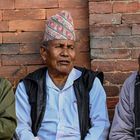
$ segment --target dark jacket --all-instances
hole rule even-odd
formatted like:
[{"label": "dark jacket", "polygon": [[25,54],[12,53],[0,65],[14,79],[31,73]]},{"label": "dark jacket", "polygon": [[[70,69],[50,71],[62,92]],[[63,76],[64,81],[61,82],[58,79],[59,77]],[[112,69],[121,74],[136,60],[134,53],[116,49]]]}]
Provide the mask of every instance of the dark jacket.
[{"label": "dark jacket", "polygon": [[15,107],[15,102],[14,93],[11,85],[10,82],[9,82],[5,79],[0,78],[0,140],[11,140],[11,138],[12,138],[15,131],[16,126],[16,122]]},{"label": "dark jacket", "polygon": [[[46,90],[46,83],[45,85],[46,77],[46,72],[47,68],[45,67],[46,68],[42,68],[30,74],[26,77],[23,80],[26,90],[27,95],[28,93],[29,98],[29,102],[31,106],[31,116],[33,124],[32,126],[32,130],[35,136],[37,136],[37,133],[40,127],[42,120],[44,116],[45,109],[46,103],[46,98],[47,94],[45,88]],[[80,125],[81,139],[83,140],[87,133],[89,128],[90,128],[89,111],[89,92],[92,87],[94,79],[97,73],[95,73],[92,71],[82,68],[76,68],[82,72],[82,74],[78,79],[74,81],[74,88],[78,106],[79,124]],[[103,78],[103,74],[102,72],[100,76]]]}]

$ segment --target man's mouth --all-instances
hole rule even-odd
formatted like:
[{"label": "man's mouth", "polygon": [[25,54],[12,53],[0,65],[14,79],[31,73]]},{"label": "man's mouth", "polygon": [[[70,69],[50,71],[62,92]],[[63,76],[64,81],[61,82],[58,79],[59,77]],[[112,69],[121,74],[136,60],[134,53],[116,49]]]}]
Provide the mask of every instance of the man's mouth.
[{"label": "man's mouth", "polygon": [[65,60],[60,60],[59,63],[63,65],[68,65],[70,62],[71,61]]}]

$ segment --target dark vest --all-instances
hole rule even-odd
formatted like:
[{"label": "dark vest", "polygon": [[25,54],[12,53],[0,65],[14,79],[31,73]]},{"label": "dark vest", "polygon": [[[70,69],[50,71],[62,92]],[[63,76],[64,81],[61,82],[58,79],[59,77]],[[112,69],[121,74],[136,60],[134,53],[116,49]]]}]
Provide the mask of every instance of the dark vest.
[{"label": "dark vest", "polygon": [[[35,136],[37,136],[37,133],[40,127],[44,116],[46,104],[46,98],[47,94],[45,88],[46,90],[46,72],[47,68],[45,67],[46,68],[42,68],[26,76],[23,80],[27,94],[29,98],[29,102],[31,106],[31,111],[32,127],[32,131]],[[78,113],[79,119],[79,123],[81,136],[81,140],[84,140],[84,138],[86,135],[90,127],[89,108],[89,93],[92,87],[94,80],[96,76],[100,79],[101,83],[103,83],[103,73],[101,72],[94,72],[90,70],[88,70],[84,68],[74,67],[77,69],[81,71],[82,73],[80,77],[74,81],[74,85],[73,83],[76,98],[77,100]]]}]

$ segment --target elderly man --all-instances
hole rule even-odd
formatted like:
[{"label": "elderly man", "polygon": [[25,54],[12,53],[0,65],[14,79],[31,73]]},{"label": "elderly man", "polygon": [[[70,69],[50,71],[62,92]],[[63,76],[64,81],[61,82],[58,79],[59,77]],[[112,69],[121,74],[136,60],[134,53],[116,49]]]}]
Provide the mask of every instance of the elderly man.
[{"label": "elderly man", "polygon": [[16,92],[16,109],[18,121],[18,125],[16,131],[18,136],[20,140],[31,140],[35,139],[44,140],[106,140],[108,132],[109,124],[108,115],[106,105],[106,95],[104,90],[98,78],[95,78],[95,74],[93,72],[86,69],[74,67],[75,53],[75,35],[72,17],[68,11],[63,11],[49,18],[46,23],[46,27],[44,37],[43,44],[40,50],[41,55],[47,67],[38,70],[30,74],[21,81],[18,86]]},{"label": "elderly man", "polygon": [[16,125],[16,121],[15,106],[15,102],[14,93],[11,85],[9,81],[5,79],[1,78],[0,79],[0,140],[11,140],[11,138],[12,138],[15,131]]},{"label": "elderly man", "polygon": [[137,139],[135,140],[140,140],[140,54],[138,60],[139,66],[139,70],[132,73],[125,81],[122,87],[118,104],[116,105],[115,114],[112,125],[110,135],[110,140],[132,140]]}]

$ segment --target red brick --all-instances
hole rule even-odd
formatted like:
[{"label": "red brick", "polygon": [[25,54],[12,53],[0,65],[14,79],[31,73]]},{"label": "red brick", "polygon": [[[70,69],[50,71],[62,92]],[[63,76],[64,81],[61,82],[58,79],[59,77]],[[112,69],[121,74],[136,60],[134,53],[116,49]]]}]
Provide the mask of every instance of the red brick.
[{"label": "red brick", "polygon": [[13,78],[22,76],[26,74],[26,68],[22,66],[23,67],[17,66],[2,66],[0,69],[0,75],[3,77],[8,77],[6,78],[10,77],[14,77]]},{"label": "red brick", "polygon": [[136,14],[138,13],[134,14],[123,14],[122,17],[122,23],[123,23],[129,24],[140,23],[140,14]]},{"label": "red brick", "polygon": [[121,24],[121,14],[90,14],[90,19],[89,23],[90,25],[99,24]]},{"label": "red brick", "polygon": [[117,96],[116,98],[107,98],[107,105],[108,109],[114,109],[116,104],[117,104],[119,100]]},{"label": "red brick", "polygon": [[88,2],[87,1],[79,0],[69,0],[71,1],[67,0],[59,0],[59,7],[62,8],[75,8],[88,7]]},{"label": "red brick", "polygon": [[119,95],[119,87],[117,86],[104,86],[107,96],[108,97],[114,97]]},{"label": "red brick", "polygon": [[89,2],[89,13],[112,13],[112,3],[110,2]]},{"label": "red brick", "polygon": [[[106,48],[106,49],[91,49],[91,58],[94,59],[126,59],[130,58],[131,52],[131,50],[125,49],[110,49]],[[92,47],[94,48],[94,46]]]},{"label": "red brick", "polygon": [[0,68],[2,64],[1,63],[1,53],[0,56]]},{"label": "red brick", "polygon": [[87,30],[77,30],[75,31],[76,33],[76,40],[79,41],[83,40],[84,41],[89,41],[89,36],[88,38],[89,31]]},{"label": "red brick", "polygon": [[75,63],[76,66],[87,67],[85,68],[90,68],[90,61],[89,52],[79,52],[77,51],[76,55],[77,53],[77,55]]},{"label": "red brick", "polygon": [[128,37],[129,38],[128,36],[115,36],[112,40],[112,47],[115,48],[127,48],[128,44],[128,39],[129,41]]},{"label": "red brick", "polygon": [[54,9],[46,9],[46,17],[47,19],[52,16],[56,14],[62,10],[64,9],[56,8]]},{"label": "red brick", "polygon": [[81,52],[88,52],[89,50],[89,36],[88,38],[89,31],[87,30],[76,30],[76,40],[77,40],[76,44],[76,48]]},{"label": "red brick", "polygon": [[140,47],[140,37],[138,36],[116,36],[118,37],[113,37],[112,42],[112,47],[115,48],[131,48]]},{"label": "red brick", "polygon": [[105,72],[114,71],[116,70],[116,62],[113,60],[106,60],[102,61],[104,60],[98,60],[94,59],[92,60],[91,61],[91,69],[95,71],[96,71],[96,70]]},{"label": "red brick", "polygon": [[140,1],[138,5],[138,6],[140,10]]},{"label": "red brick", "polygon": [[137,70],[138,66],[137,61],[136,59],[130,60],[131,59],[127,60],[120,60],[116,61],[116,70],[126,72],[124,71],[130,72],[128,71],[133,71]]},{"label": "red brick", "polygon": [[131,31],[131,26],[127,25],[124,25],[123,24],[119,25],[113,26],[113,31],[112,29],[113,33],[112,34],[116,36],[117,34],[117,36],[120,35],[131,35],[132,29]]},{"label": "red brick", "polygon": [[0,9],[14,9],[14,0],[0,0]]},{"label": "red brick", "polygon": [[114,115],[114,109],[108,109],[109,118],[110,122],[112,122]]},{"label": "red brick", "polygon": [[111,46],[111,38],[107,37],[109,38],[97,38],[91,37],[90,40],[90,48],[105,48],[103,49],[108,48],[112,47]]},{"label": "red brick", "polygon": [[0,32],[0,43],[2,43],[2,34]]},{"label": "red brick", "polygon": [[17,10],[4,10],[3,13],[3,20],[21,20],[24,19],[22,20],[30,19],[28,20],[35,19],[45,19],[45,9],[21,9]]},{"label": "red brick", "polygon": [[59,12],[63,10],[67,10],[68,11],[71,13],[72,17],[74,20],[77,19],[84,19],[88,18],[89,14],[88,16],[88,8],[87,7],[79,8],[67,8],[63,7],[65,8],[53,9],[48,9],[46,10],[47,18],[48,18],[53,15],[54,15]]},{"label": "red brick", "polygon": [[131,27],[132,26],[126,25],[97,25],[99,24],[91,26],[90,27],[90,35],[96,37],[110,36],[114,36],[118,35],[116,36],[121,35],[131,35],[131,30],[132,32]]},{"label": "red brick", "polygon": [[75,29],[88,29],[89,28],[89,24],[88,20],[90,19],[77,19],[75,20],[74,21],[74,25]]},{"label": "red brick", "polygon": [[139,24],[137,25],[138,24],[133,24],[132,27],[132,35],[140,35],[140,25]]},{"label": "red brick", "polygon": [[30,73],[40,68],[45,67],[45,65],[33,65],[31,66],[27,66],[27,73]]},{"label": "red brick", "polygon": [[24,77],[23,75],[23,77],[15,78],[12,77],[8,78],[7,79],[11,82],[14,92],[15,93],[17,86],[21,78],[22,79]]},{"label": "red brick", "polygon": [[13,20],[9,22],[9,31],[44,31],[45,27],[45,24],[43,20]]},{"label": "red brick", "polygon": [[140,36],[131,36],[129,39],[128,37],[130,45],[128,46],[131,48],[135,48],[140,47]]},{"label": "red brick", "polygon": [[0,49],[0,53],[3,54],[19,54],[20,50],[19,52],[20,49],[19,46],[20,48],[19,44],[1,44]]},{"label": "red brick", "polygon": [[39,53],[40,51],[39,52],[41,44],[37,43],[31,44],[13,44],[9,43],[11,44],[1,44],[0,49],[0,54],[28,54],[35,53]]},{"label": "red brick", "polygon": [[79,40],[81,41],[76,42],[75,45],[77,49],[81,52],[88,52],[90,48],[89,47],[89,41]]},{"label": "red brick", "polygon": [[43,37],[43,33],[41,32],[20,32],[16,33],[3,33],[3,43],[36,43],[41,42]]},{"label": "red brick", "polygon": [[9,25],[7,21],[0,21],[0,31],[8,31],[9,29]]},{"label": "red brick", "polygon": [[91,26],[90,29],[90,36],[97,37],[110,36],[114,35],[113,34],[112,29],[113,31],[112,26],[108,25],[101,25],[103,26],[99,25],[94,25],[96,26]]},{"label": "red brick", "polygon": [[40,48],[41,44],[39,43],[26,44],[28,43],[24,44],[20,44],[20,54],[27,54],[36,53],[40,53]]},{"label": "red brick", "polygon": [[132,49],[132,58],[137,59],[140,53],[140,48],[136,48]]},{"label": "red brick", "polygon": [[138,4],[140,3],[138,1],[132,2],[125,1],[123,2],[114,2],[113,5],[113,12],[116,13],[132,13],[133,12],[134,13],[138,11],[139,9]]},{"label": "red brick", "polygon": [[18,77],[5,77],[11,82],[14,92],[15,93],[17,86],[20,81],[20,79],[21,79],[26,76],[19,76],[21,77],[16,78]]},{"label": "red brick", "polygon": [[2,11],[0,9],[0,22],[2,19]]},{"label": "red brick", "polygon": [[58,7],[58,1],[56,0],[36,0],[38,1],[32,0],[15,0],[15,8],[20,8],[18,9],[23,8],[23,9],[26,8],[53,8]]},{"label": "red brick", "polygon": [[73,8],[69,9],[67,8],[66,10],[70,11],[71,14],[74,19],[88,19],[89,15],[89,11],[88,7],[85,7],[81,8]]},{"label": "red brick", "polygon": [[122,85],[126,79],[131,73],[132,72],[109,72],[104,74],[105,76],[105,81],[104,79],[105,83],[104,81],[105,85],[106,83],[110,85],[111,84],[113,84]]},{"label": "red brick", "polygon": [[111,0],[87,0],[90,2],[104,2],[109,1]]},{"label": "red brick", "polygon": [[135,59],[131,59],[133,60],[127,59],[129,60],[103,60],[105,61],[99,60],[92,60],[91,63],[91,69],[93,70],[97,70],[107,72],[117,71],[121,71],[125,72],[125,71],[127,72],[136,70],[138,67],[137,60]]},{"label": "red brick", "polygon": [[25,65],[34,65],[43,63],[43,62],[40,55],[38,54],[31,54],[29,55],[3,55],[2,58],[2,64],[6,66],[11,65],[15,66],[22,65],[20,66]]}]

